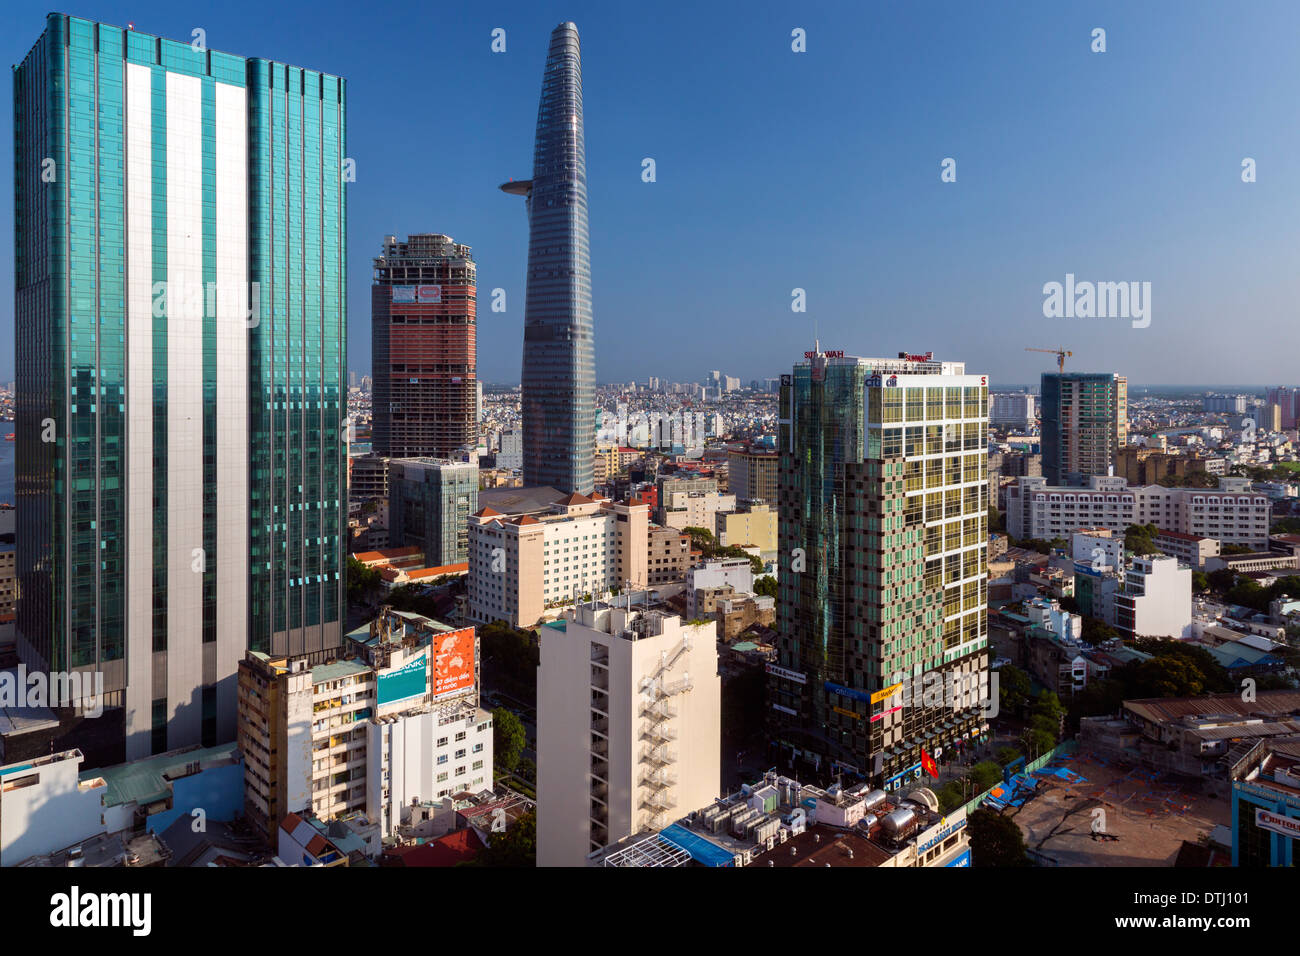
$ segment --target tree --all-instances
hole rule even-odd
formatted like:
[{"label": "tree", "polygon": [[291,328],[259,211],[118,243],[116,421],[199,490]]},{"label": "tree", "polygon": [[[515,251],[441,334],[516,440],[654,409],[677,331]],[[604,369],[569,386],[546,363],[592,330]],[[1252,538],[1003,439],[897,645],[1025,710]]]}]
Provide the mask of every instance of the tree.
[{"label": "tree", "polygon": [[1249,554],[1253,552],[1252,548],[1246,545],[1238,544],[1229,544],[1221,547],[1221,555],[1234,555]]},{"label": "tree", "polygon": [[1126,550],[1138,555],[1144,555],[1160,553],[1154,542],[1159,530],[1156,525],[1151,523],[1144,525],[1131,525],[1126,529],[1124,546]]},{"label": "tree", "polygon": [[1029,865],[1024,837],[1015,821],[990,809],[980,807],[970,814],[968,821],[968,831],[970,843],[972,865],[979,867],[1021,867]]},{"label": "tree", "polygon": [[1029,702],[1031,691],[1031,680],[1026,672],[1012,665],[1005,665],[998,670],[999,704],[1000,710],[1010,714],[1017,714]]},{"label": "tree", "polygon": [[1220,568],[1216,570],[1208,573],[1207,578],[1210,586],[1213,591],[1221,594],[1227,592],[1234,584],[1236,575],[1230,568]]},{"label": "tree", "polygon": [[536,867],[536,815],[534,811],[520,817],[503,831],[490,833],[488,846],[479,852],[474,861],[474,865],[488,867]]},{"label": "tree", "polygon": [[352,555],[348,555],[346,570],[346,586],[347,600],[351,603],[358,603],[365,599],[368,594],[379,586],[381,579],[380,572],[376,569],[367,567],[359,561]]},{"label": "tree", "polygon": [[775,599],[778,595],[778,582],[775,576],[767,575],[755,579],[754,584],[754,594],[761,596],[767,596]]},{"label": "tree", "polygon": [[508,772],[513,772],[519,764],[520,758],[527,742],[525,729],[519,718],[512,712],[502,707],[498,707],[493,710],[494,732],[494,762],[500,768]]},{"label": "tree", "polygon": [[1009,746],[999,747],[996,754],[996,761],[1004,767],[1022,756],[1022,752],[1017,748]]},{"label": "tree", "polygon": [[1194,571],[1192,577],[1193,589],[1197,592],[1208,592],[1211,586],[1207,574],[1201,571]]},{"label": "tree", "polygon": [[995,762],[986,760],[974,765],[969,775],[975,793],[982,793],[1004,778],[1002,768]]},{"label": "tree", "polygon": [[1005,532],[1006,528],[1004,516],[994,505],[990,504],[987,512],[988,530],[991,532]]}]

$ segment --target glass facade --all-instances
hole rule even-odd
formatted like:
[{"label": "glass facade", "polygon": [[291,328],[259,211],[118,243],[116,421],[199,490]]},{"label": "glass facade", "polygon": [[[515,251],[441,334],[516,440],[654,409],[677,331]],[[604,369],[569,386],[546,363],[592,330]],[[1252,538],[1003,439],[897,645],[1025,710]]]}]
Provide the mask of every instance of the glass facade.
[{"label": "glass facade", "polygon": [[1110,474],[1118,452],[1127,443],[1127,385],[1125,377],[1109,373],[1091,374],[1045,374],[1041,375],[1042,473],[1050,486],[1087,486],[1090,475],[1104,476]]},{"label": "glass facade", "polygon": [[530,228],[522,378],[523,454],[524,481],[527,486],[549,485],[566,492],[589,493],[594,486],[595,418],[594,350],[589,253],[580,43],[576,25],[565,22],[552,31],[540,98],[531,184],[507,184],[506,190],[526,194]]},{"label": "glass facade", "polygon": [[889,705],[889,687],[930,673],[976,686],[983,675],[987,640],[987,384],[953,365],[817,356],[784,377],[780,395],[778,669],[769,676],[771,732],[788,759],[797,750],[818,767],[825,763],[860,772],[882,785],[919,762],[921,747],[936,749],[986,732],[980,713],[969,707]]},{"label": "glass facade", "polygon": [[394,459],[389,464],[389,517],[390,547],[421,547],[428,568],[469,562],[468,529],[470,516],[478,509],[478,469],[474,464],[430,459]]},{"label": "glass facade", "polygon": [[20,653],[30,666],[102,670],[108,706],[126,708],[127,757],[235,734],[234,668],[247,647],[280,653],[318,650],[341,642],[343,534],[345,287],[343,164],[344,81],[265,60],[247,59],[59,14],[48,16],[46,30],[14,74],[18,560]]}]

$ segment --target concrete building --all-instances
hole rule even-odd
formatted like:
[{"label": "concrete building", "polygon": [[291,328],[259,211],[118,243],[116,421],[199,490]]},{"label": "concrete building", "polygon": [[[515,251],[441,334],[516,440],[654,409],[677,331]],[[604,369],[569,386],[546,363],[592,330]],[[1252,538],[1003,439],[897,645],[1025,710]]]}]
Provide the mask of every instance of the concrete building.
[{"label": "concrete building", "polygon": [[674,528],[652,525],[648,531],[647,586],[654,587],[682,580],[690,566],[691,558],[691,544],[689,536]]},{"label": "concrete building", "polygon": [[1232,794],[1232,866],[1237,867],[1254,867],[1269,866],[1292,867],[1300,863],[1300,775],[1300,735],[1293,737],[1268,740],[1253,748],[1231,768]]},{"label": "concrete building", "polygon": [[729,588],[736,593],[753,593],[753,574],[750,560],[743,558],[733,558],[706,562],[703,566],[691,569],[686,572],[686,606],[687,618],[693,620],[703,616],[698,603],[697,593],[702,590],[722,588]]},{"label": "concrete building", "polygon": [[719,544],[725,546],[752,546],[758,548],[765,561],[774,560],[778,547],[778,515],[774,505],[761,501],[738,501],[735,511],[715,513],[715,536]]},{"label": "concrete building", "polygon": [[390,463],[389,496],[389,547],[415,546],[421,550],[429,566],[442,566],[463,563],[468,560],[469,517],[478,509],[478,469],[472,464],[438,459],[421,458],[417,459],[393,459]]},{"label": "concrete building", "polygon": [[1035,397],[1030,393],[994,393],[991,397],[989,420],[990,426],[1014,430],[1028,430],[1036,424]]},{"label": "concrete building", "polygon": [[1086,488],[1050,485],[1045,477],[1022,477],[1007,490],[1007,531],[1012,537],[1047,540],[1065,536],[1081,528],[1105,528],[1121,535],[1132,524],[1154,524],[1161,530],[1217,539],[1223,544],[1241,544],[1262,549],[1267,547],[1271,505],[1266,495],[1254,491],[1248,479],[1222,476],[1217,489],[1171,488],[1155,485],[1132,487],[1121,477],[1092,477]]},{"label": "concrete building", "polygon": [[681,529],[692,527],[698,527],[712,532],[715,528],[718,515],[733,512],[736,507],[736,500],[734,495],[711,492],[699,492],[687,493],[679,491],[672,491],[667,501],[661,501],[660,511],[664,525]]},{"label": "concrete building", "polygon": [[420,616],[385,608],[370,625],[349,633],[345,650],[351,656],[307,669],[304,663],[250,652],[240,668],[239,748],[245,755],[245,815],[271,841],[286,815],[308,813],[322,820],[363,816],[387,837],[409,816],[413,805],[468,788],[492,788],[492,716],[478,707],[479,659],[475,628],[453,628]]},{"label": "concrete building", "polygon": [[1122,536],[1114,534],[1109,528],[1077,530],[1071,536],[1071,556],[1074,561],[1087,564],[1098,570],[1119,570],[1124,565],[1124,540]]},{"label": "concrete building", "polygon": [[516,429],[502,432],[500,440],[500,446],[496,458],[496,465],[498,469],[515,470],[523,469],[523,431]]},{"label": "concrete building", "polygon": [[1085,486],[1089,477],[1109,475],[1115,462],[1115,455],[1126,445],[1128,430],[1126,377],[1111,373],[1044,373],[1041,377],[1042,470],[1045,478],[1050,485]]},{"label": "concrete building", "polygon": [[1221,545],[1219,540],[1209,536],[1186,534],[1174,531],[1160,530],[1154,540],[1155,545],[1162,553],[1176,557],[1195,570],[1205,570],[1208,561],[1220,554]]},{"label": "concrete building", "polygon": [[470,620],[486,623],[501,619],[521,628],[534,625],[549,610],[585,595],[602,596],[614,588],[646,586],[649,545],[649,506],[616,503],[603,498],[571,494],[541,513],[509,515],[485,506],[471,518],[469,529],[470,564],[468,590]]},{"label": "concrete building", "polygon": [[987,376],[966,373],[964,363],[936,361],[931,355],[900,354],[899,359],[867,359],[813,351],[784,378],[779,403],[781,457],[778,664],[769,667],[770,732],[778,760],[816,773],[855,772],[887,790],[905,786],[920,774],[921,748],[958,746],[987,736],[988,725],[971,692],[937,707],[891,705],[891,689],[905,679],[932,672],[949,686],[980,688],[987,680]]},{"label": "concrete building", "polygon": [[370,499],[388,499],[389,459],[378,455],[370,454],[349,458],[349,499],[353,501],[364,501]]},{"label": "concrete building", "polygon": [[381,255],[375,258],[372,285],[372,364],[374,379],[372,406],[373,447],[376,454],[393,458],[449,458],[476,444],[478,436],[476,362],[476,267],[469,247],[441,234],[417,234],[399,242],[396,236],[385,236]]},{"label": "concrete building", "polygon": [[1179,639],[1190,635],[1192,620],[1192,571],[1176,558],[1168,556],[1134,557],[1125,574],[1124,584],[1115,595],[1115,627],[1124,638],[1155,637]]},{"label": "concrete building", "polygon": [[539,866],[582,866],[590,854],[641,830],[662,828],[671,822],[673,808],[704,806],[721,790],[720,680],[717,668],[716,625],[690,625],[659,607],[636,603],[638,595],[628,594],[629,606],[615,606],[599,601],[576,606],[543,632],[537,682],[537,767],[537,862]]},{"label": "concrete building", "polygon": [[[661,476],[656,481],[657,500],[656,520],[661,524],[667,523],[664,519],[664,510],[671,506],[672,495],[679,494],[686,496],[712,494],[719,494],[719,482],[714,478],[692,478]],[[711,523],[704,527],[712,527]]]}]

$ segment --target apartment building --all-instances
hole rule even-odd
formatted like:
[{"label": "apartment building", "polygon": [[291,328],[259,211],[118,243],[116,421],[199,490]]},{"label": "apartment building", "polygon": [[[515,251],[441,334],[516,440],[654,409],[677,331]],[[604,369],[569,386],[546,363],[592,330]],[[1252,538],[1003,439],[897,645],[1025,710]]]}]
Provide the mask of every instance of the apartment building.
[{"label": "apartment building", "polygon": [[614,588],[646,585],[649,544],[649,506],[613,502],[598,495],[591,497],[573,493],[539,513],[509,515],[490,507],[481,508],[469,521],[469,575],[468,590],[470,619],[484,623],[502,619],[520,628],[534,625],[547,611],[587,595],[602,596]]},{"label": "apartment building", "polygon": [[1125,573],[1123,584],[1115,595],[1115,627],[1125,638],[1151,637],[1182,638],[1190,635],[1192,619],[1192,571],[1175,557],[1161,556],[1135,557]]},{"label": "apartment building", "polygon": [[690,556],[691,544],[689,536],[674,528],[652,525],[648,531],[647,585],[653,587],[681,580],[690,566]]},{"label": "apartment building", "polygon": [[677,528],[697,527],[712,531],[716,525],[717,515],[734,511],[736,507],[736,499],[734,495],[714,492],[688,492],[672,491],[667,501],[661,501],[661,510],[664,525]]},{"label": "apartment building", "polygon": [[780,460],[777,451],[747,445],[744,449],[731,449],[727,454],[728,470],[727,490],[741,500],[761,500],[776,506]]},{"label": "apartment building", "polygon": [[1127,444],[1127,382],[1126,377],[1111,373],[1043,373],[1041,380],[1042,466],[1044,476],[1054,485],[1081,486],[1091,476],[1109,475],[1117,453]]},{"label": "apartment building", "polygon": [[1155,545],[1162,553],[1176,557],[1196,570],[1204,570],[1208,560],[1219,556],[1221,549],[1221,542],[1213,537],[1189,534],[1173,531],[1160,530],[1155,539]]},{"label": "apartment building", "polygon": [[304,660],[277,659],[251,650],[240,665],[238,743],[245,756],[245,816],[270,841],[287,814],[308,812],[323,820],[363,813],[388,836],[409,814],[412,802],[437,800],[451,792],[492,787],[491,715],[478,708],[478,649],[475,628],[454,628],[414,614],[384,608],[375,620],[347,635],[344,651],[349,657],[308,668]]},{"label": "apartment building", "polygon": [[1048,484],[1047,477],[1022,477],[1007,490],[1007,528],[1012,537],[1052,540],[1084,527],[1103,527],[1122,534],[1132,524],[1153,524],[1163,530],[1216,539],[1223,544],[1241,544],[1262,550],[1267,547],[1271,505],[1267,496],[1253,490],[1248,478],[1220,477],[1218,489],[1171,488],[1155,485],[1132,487],[1121,477],[1093,476],[1086,488]]},{"label": "apartment building", "polygon": [[703,806],[721,790],[720,679],[717,671],[716,624],[689,625],[662,605],[645,604],[646,592],[624,595],[622,605],[599,601],[577,605],[543,631],[537,683],[538,716],[537,857],[538,866],[582,866],[590,854],[641,830],[662,828],[672,822],[673,808]]},{"label": "apartment building", "polygon": [[765,560],[774,560],[778,546],[778,515],[774,504],[760,501],[739,501],[735,511],[716,513],[714,529],[718,544],[725,546],[756,546]]}]

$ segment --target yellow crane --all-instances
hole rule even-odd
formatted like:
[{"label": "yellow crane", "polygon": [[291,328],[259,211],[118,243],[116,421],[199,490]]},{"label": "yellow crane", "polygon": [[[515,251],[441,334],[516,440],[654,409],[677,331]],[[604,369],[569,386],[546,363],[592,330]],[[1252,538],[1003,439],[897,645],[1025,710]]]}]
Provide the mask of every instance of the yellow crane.
[{"label": "yellow crane", "polygon": [[1063,374],[1065,358],[1072,356],[1072,351],[1061,349],[1038,348],[1026,347],[1026,351],[1054,354],[1057,356],[1058,372]]}]

